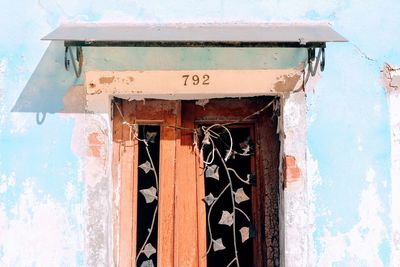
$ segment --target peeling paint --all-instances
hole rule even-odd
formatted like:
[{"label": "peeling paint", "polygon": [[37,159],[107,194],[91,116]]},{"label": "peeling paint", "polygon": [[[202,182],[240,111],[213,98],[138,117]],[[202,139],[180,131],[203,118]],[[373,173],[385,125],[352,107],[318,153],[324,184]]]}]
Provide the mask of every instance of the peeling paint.
[{"label": "peeling paint", "polygon": [[[100,77],[99,79],[99,83],[102,84],[110,84],[114,82],[115,78],[116,77]],[[128,80],[131,80],[131,76],[130,79]]]},{"label": "peeling paint", "polygon": [[381,73],[382,82],[388,95],[388,99],[390,116],[391,140],[391,208],[390,206],[391,212],[392,228],[391,235],[391,266],[400,266],[400,210],[397,205],[400,203],[400,128],[400,68],[395,68],[387,64],[385,64]]},{"label": "peeling paint", "polygon": [[22,191],[19,195],[11,213],[7,209],[4,202],[0,204],[0,261],[2,266],[79,266],[77,251],[80,251],[82,239],[82,234],[79,228],[73,227],[69,224],[71,214],[69,214],[68,207],[50,197],[40,193],[40,189],[33,182],[31,178],[27,178],[22,183]]},{"label": "peeling paint", "polygon": [[[106,94],[120,96],[125,96],[131,99],[156,98],[175,100],[178,99],[202,99],[222,97],[239,97],[269,95],[274,95],[293,90],[301,77],[301,70],[297,69],[235,70],[192,70],[144,71],[87,71],[85,74],[85,86],[89,95],[95,95]],[[193,81],[194,76],[199,77],[200,81],[198,83]],[[200,80],[207,76],[207,80]]]},{"label": "peeling paint", "polygon": [[358,211],[359,222],[347,232],[336,232],[332,233],[326,226],[324,229],[324,233],[321,241],[323,249],[318,261],[318,266],[332,266],[336,264],[340,265],[357,266],[384,266],[379,254],[379,250],[380,246],[388,236],[387,230],[381,218],[382,209],[381,205],[382,201],[379,196],[377,191],[376,172],[370,167],[365,175],[365,179],[367,186],[361,193]]},{"label": "peeling paint", "polygon": [[292,75],[283,75],[277,78],[277,82],[274,85],[274,89],[278,92],[288,92],[296,88],[295,87],[295,86],[298,82],[301,76],[300,74],[296,74]]},{"label": "peeling paint", "polygon": [[[0,56],[0,266],[114,266],[112,262],[112,189],[110,182],[110,136],[103,133],[110,133],[110,96],[116,95],[129,99],[161,98],[168,99],[204,99],[219,97],[277,94],[282,97],[280,137],[283,144],[282,155],[293,156],[301,178],[281,191],[282,262],[289,266],[400,266],[400,125],[400,76],[398,72],[400,34],[398,25],[399,1],[332,1],[325,3],[288,0],[276,1],[207,1],[194,5],[189,2],[134,1],[90,3],[76,0],[44,1],[37,2],[22,0],[17,2],[2,1],[0,39],[4,40]],[[314,21],[327,20],[352,43],[327,46],[327,64],[324,74],[311,77],[304,92],[288,94],[286,89],[301,88],[301,76],[294,87],[295,77],[287,73],[279,73],[270,81],[264,81],[257,90],[249,89],[249,84],[235,80],[230,87],[213,90],[194,89],[190,94],[175,91],[168,95],[159,88],[151,92],[135,86],[141,82],[135,75],[128,75],[123,79],[102,83],[98,80],[76,79],[73,70],[64,71],[64,42],[52,42],[44,57],[40,59],[47,43],[37,41],[64,19],[91,21],[131,22],[134,16],[135,22],[158,23],[202,22],[217,23],[237,21],[260,23],[267,21]],[[294,75],[303,75],[298,65],[306,59],[307,51],[292,48],[218,49],[214,48],[200,49],[166,48],[98,47],[84,49],[84,71],[125,71],[136,70],[140,73],[152,70],[259,70],[293,70]],[[65,173],[66,161],[76,164],[77,177]],[[36,126],[35,113],[46,114],[43,124]],[[379,81],[379,71],[382,67],[383,85],[386,91],[388,106]],[[330,191],[340,196],[348,194],[351,198],[325,197]],[[115,199],[118,203],[119,184],[116,180]],[[85,181],[85,189],[79,189],[79,178]],[[390,125],[390,147],[385,141]],[[83,231],[75,223],[85,223]],[[88,138],[95,144],[90,151]],[[386,259],[385,252],[390,254],[390,263]],[[72,137],[66,133],[74,127]],[[63,178],[68,175],[73,177],[66,182]],[[30,178],[20,175],[28,171]],[[99,136],[88,137],[93,132]],[[164,85],[161,79],[156,85]],[[106,74],[106,78],[117,77]]]},{"label": "peeling paint", "polygon": [[284,159],[284,173],[285,181],[284,179],[285,187],[289,186],[287,185],[294,182],[298,182],[301,178],[301,172],[298,166],[297,167],[296,159],[295,157],[290,155],[286,155]]}]

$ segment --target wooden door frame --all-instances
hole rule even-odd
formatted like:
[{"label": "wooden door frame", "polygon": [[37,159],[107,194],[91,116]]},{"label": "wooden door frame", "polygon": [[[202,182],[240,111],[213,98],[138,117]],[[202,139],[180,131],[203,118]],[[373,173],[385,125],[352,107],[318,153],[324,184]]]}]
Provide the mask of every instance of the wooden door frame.
[{"label": "wooden door frame", "polygon": [[[205,208],[203,200],[204,194],[204,184],[201,158],[198,151],[193,149],[193,132],[182,130],[171,127],[161,127],[160,148],[164,155],[160,157],[160,185],[159,220],[163,222],[158,228],[158,264],[164,266],[206,266],[206,258],[204,254],[206,250],[206,231]],[[254,104],[258,98],[244,99],[228,99],[210,100],[205,109],[197,105],[192,101],[185,101],[147,100],[143,102],[137,101],[124,105],[124,100],[118,104],[125,117],[114,116],[114,122],[113,140],[120,145],[114,146],[114,166],[121,165],[121,185],[120,192],[121,204],[119,214],[119,227],[115,227],[115,231],[119,231],[120,238],[119,242],[118,261],[121,266],[130,266],[134,263],[136,250],[135,244],[136,236],[134,229],[136,218],[136,209],[135,205],[137,197],[137,163],[135,159],[137,155],[137,142],[130,140],[129,127],[120,127],[125,119],[130,123],[146,124],[173,125],[185,128],[194,129],[199,120],[210,122],[215,122],[216,117],[225,121],[230,121],[244,118],[242,110],[246,110],[246,114],[254,113],[262,107],[265,103]],[[271,161],[272,156],[268,159],[260,155],[266,153],[275,157],[275,166],[269,166],[271,173],[275,167],[276,187],[278,187],[279,139],[275,134],[276,122],[266,127],[267,119],[250,119],[241,123],[254,125],[254,134],[257,140],[262,140],[261,135],[270,132],[270,138],[275,138],[275,151],[262,152],[262,141],[256,144],[257,177],[266,177],[263,172],[265,161]],[[261,266],[267,257],[267,244],[263,245],[263,221],[264,179],[257,179],[261,186],[255,187],[259,192],[255,195],[259,198],[255,202],[260,212],[256,214],[255,225],[260,233],[257,237],[254,248],[259,247],[263,249],[255,249],[255,259],[258,259],[257,266]],[[174,158],[178,162],[182,161],[186,164],[175,164]],[[222,109],[223,113],[219,112],[224,104],[229,106]],[[187,116],[180,116],[180,114],[190,114]],[[196,245],[190,245],[194,240]],[[262,114],[260,118],[268,116]]]},{"label": "wooden door frame", "polygon": [[[113,147],[120,145],[112,141],[113,121],[112,101],[114,97],[139,100],[153,98],[173,100],[180,99],[203,99],[229,97],[258,96],[266,95],[279,97],[279,104],[280,113],[277,131],[279,135],[281,144],[279,173],[280,179],[280,234],[281,266],[308,265],[309,257],[305,250],[312,249],[308,241],[312,230],[307,216],[312,213],[309,204],[312,199],[313,188],[308,185],[307,174],[308,153],[307,146],[307,112],[306,93],[315,87],[306,86],[305,91],[292,91],[301,84],[281,82],[286,77],[293,77],[297,73],[301,76],[301,69],[297,68],[288,73],[286,69],[274,69],[262,72],[256,69],[247,69],[245,76],[249,73],[262,77],[258,86],[251,78],[246,84],[246,91],[233,92],[229,89],[213,88],[207,91],[197,90],[198,94],[194,94],[191,88],[181,88],[178,78],[175,84],[180,90],[167,91],[162,88],[163,84],[157,85],[161,91],[153,92],[138,84],[125,84],[125,77],[133,80],[144,71],[101,71],[97,70],[85,72],[84,84],[75,86],[77,92],[83,92],[86,104],[84,117],[77,119],[77,126],[74,141],[78,146],[82,146],[82,166],[81,173],[85,186],[84,217],[85,240],[84,238],[85,260],[89,265],[98,262],[102,262],[110,266],[118,266],[119,242],[119,216],[121,179],[120,175],[121,165],[113,166],[112,160],[119,156],[118,152],[113,154]],[[180,77],[181,71],[177,70],[164,70],[156,73]],[[225,70],[218,69],[213,71],[215,75],[226,77],[229,73]],[[103,79],[109,81],[110,77],[115,78],[111,83],[102,83]],[[237,69],[233,74],[242,73],[243,69]],[[210,71],[202,69],[196,72]],[[281,90],[284,83],[286,90]],[[149,83],[155,80],[149,78]]]}]

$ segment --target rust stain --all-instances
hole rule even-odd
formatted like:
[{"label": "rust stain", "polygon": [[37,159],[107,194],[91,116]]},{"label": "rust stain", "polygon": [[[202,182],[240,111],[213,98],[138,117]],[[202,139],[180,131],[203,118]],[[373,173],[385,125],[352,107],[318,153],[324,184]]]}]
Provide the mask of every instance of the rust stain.
[{"label": "rust stain", "polygon": [[298,74],[294,74],[290,75],[281,75],[281,76],[277,78],[277,82],[274,85],[274,89],[278,92],[287,92],[293,90],[295,86],[300,78],[300,75]]},{"label": "rust stain", "polygon": [[109,77],[103,77],[99,78],[100,85],[101,84],[111,84],[115,79],[115,77],[113,76]]},{"label": "rust stain", "polygon": [[286,155],[284,158],[284,170],[283,168],[284,174],[284,185],[286,189],[287,185],[291,183],[300,181],[301,176],[301,172],[298,166],[297,165],[296,159],[294,156],[290,155]]}]

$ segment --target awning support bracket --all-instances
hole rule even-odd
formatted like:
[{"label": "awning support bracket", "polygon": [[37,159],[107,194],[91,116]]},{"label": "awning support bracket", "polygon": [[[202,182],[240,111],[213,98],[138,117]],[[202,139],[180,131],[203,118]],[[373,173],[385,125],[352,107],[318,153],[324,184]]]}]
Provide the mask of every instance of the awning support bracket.
[{"label": "awning support bracket", "polygon": [[76,54],[74,57],[72,50],[70,46],[66,46],[65,49],[64,62],[65,68],[68,72],[72,61],[72,64],[76,77],[79,78],[82,72],[83,60],[83,54],[82,47],[77,45],[76,50]]},{"label": "awning support bracket", "polygon": [[320,47],[318,53],[317,58],[315,52],[316,48],[308,48],[308,64],[309,68],[308,68],[311,75],[311,76],[315,76],[316,73],[319,65],[320,69],[320,71],[323,72],[325,67],[325,47]]}]

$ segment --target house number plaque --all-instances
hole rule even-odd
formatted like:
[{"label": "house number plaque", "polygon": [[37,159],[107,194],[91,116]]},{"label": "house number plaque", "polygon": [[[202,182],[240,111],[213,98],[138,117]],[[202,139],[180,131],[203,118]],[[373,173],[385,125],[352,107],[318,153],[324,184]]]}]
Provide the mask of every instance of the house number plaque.
[{"label": "house number plaque", "polygon": [[193,75],[187,74],[183,75],[182,76],[182,77],[184,81],[184,86],[187,86],[188,84],[189,83],[195,86],[200,85],[208,85],[210,84],[209,79],[210,79],[210,75],[206,74],[201,75],[195,74]]},{"label": "house number plaque", "polygon": [[154,98],[169,99],[191,99],[203,96],[211,97],[232,96],[253,96],[287,92],[294,89],[302,76],[301,69],[272,69],[250,70],[213,70],[170,70],[118,71],[87,71],[85,74],[85,83],[88,95],[94,95],[103,94],[128,96],[132,99]]}]

